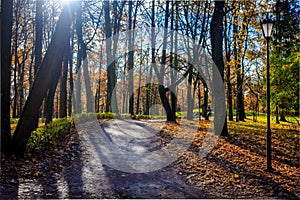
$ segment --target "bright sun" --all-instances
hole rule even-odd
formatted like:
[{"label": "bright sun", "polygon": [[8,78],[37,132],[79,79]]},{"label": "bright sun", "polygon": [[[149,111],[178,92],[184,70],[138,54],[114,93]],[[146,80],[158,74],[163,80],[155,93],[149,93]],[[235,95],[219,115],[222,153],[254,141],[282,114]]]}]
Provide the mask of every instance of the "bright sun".
[{"label": "bright sun", "polygon": [[75,1],[73,0],[58,0],[63,4],[64,4],[68,3],[72,1]]}]

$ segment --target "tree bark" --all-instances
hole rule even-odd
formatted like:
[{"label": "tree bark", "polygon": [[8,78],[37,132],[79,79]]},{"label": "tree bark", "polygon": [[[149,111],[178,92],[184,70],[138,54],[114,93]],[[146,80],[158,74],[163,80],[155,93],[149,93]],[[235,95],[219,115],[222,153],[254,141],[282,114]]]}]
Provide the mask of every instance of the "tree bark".
[{"label": "tree bark", "polygon": [[65,6],[63,9],[59,19],[57,23],[56,29],[53,36],[50,44],[47,51],[44,59],[37,74],[35,79],[31,90],[18,123],[12,139],[13,149],[13,153],[20,156],[24,155],[25,149],[29,138],[31,133],[34,129],[33,121],[36,120],[37,114],[44,98],[46,97],[47,92],[53,85],[54,78],[56,73],[57,67],[61,67],[62,62],[66,44],[66,41],[69,41],[69,34],[72,20],[75,9],[70,9],[69,6]]},{"label": "tree bark", "polygon": [[112,30],[111,26],[110,9],[110,5],[109,1],[104,1],[104,5],[105,25],[106,44],[107,64],[107,89],[106,108],[106,112],[112,112],[112,104],[117,102],[113,102],[112,95],[113,97],[113,91],[115,87],[115,63],[112,52]]},{"label": "tree bark", "polygon": [[68,67],[69,59],[70,45],[68,44],[66,49],[65,54],[63,65],[63,68],[61,76],[60,85],[60,104],[59,117],[62,118],[66,117],[67,115],[67,81]]},{"label": "tree bark", "polygon": [[[227,68],[226,78],[227,80],[227,101],[228,117],[229,121],[233,121],[233,109],[232,96],[232,92],[231,75],[231,66],[228,64]],[[226,52],[226,59],[227,63],[229,63],[230,63],[231,57],[231,46],[230,42],[228,42],[229,39],[227,33],[228,32],[230,31],[231,33],[231,29],[228,26],[228,22],[226,16],[225,18],[225,26],[224,37],[224,41]]]},{"label": "tree bark", "polygon": [[[210,31],[212,50],[212,58],[218,69],[218,73],[216,70],[213,70],[213,79],[216,80],[217,75],[215,74],[220,73],[222,80],[224,81],[224,70],[223,49],[223,27],[224,7],[225,1],[215,1],[215,6],[210,26]],[[225,101],[225,95],[226,94],[222,95],[223,94],[218,92],[220,88],[218,88],[224,86],[224,83],[218,83],[215,81],[213,81],[214,99],[215,102],[214,109],[218,111],[219,110],[223,108],[225,109],[226,108]],[[217,127],[219,122],[224,120],[224,119],[219,118],[221,117],[221,113],[219,113],[215,112],[214,114],[215,120],[214,118],[215,127]],[[221,135],[224,136],[228,136],[227,122],[226,118],[225,118],[225,122],[221,131]]]},{"label": "tree bark", "polygon": [[[45,0],[37,0],[36,3],[36,9],[35,24],[36,22],[35,31],[36,36],[35,41],[35,56],[34,73],[34,80],[37,73],[42,61],[42,44],[43,26],[43,13],[42,9],[43,1]],[[40,113],[40,111],[39,111],[35,120],[33,123],[36,129],[38,126],[38,121]]]},{"label": "tree bark", "polygon": [[72,101],[74,88],[73,75],[73,56],[74,40],[74,33],[75,32],[71,31],[71,48],[69,50],[69,77],[70,75],[69,84],[70,88],[69,90],[68,105],[68,116],[71,116],[72,114]]},{"label": "tree bark", "polygon": [[[13,10],[13,0],[1,0],[1,34],[1,91],[1,151],[6,153],[10,151],[11,132],[10,131],[10,88],[11,84],[10,80],[11,72],[11,44],[12,32]],[[5,24],[4,22],[5,19]]]},{"label": "tree bark", "polygon": [[[81,70],[79,69],[82,63],[84,82],[85,80],[86,98],[87,112],[93,112],[92,95],[90,80],[89,74],[88,71],[87,49],[86,44],[84,43],[82,31],[82,5],[81,2],[79,8],[78,6],[76,21],[76,29],[78,38],[79,56],[81,57],[78,70]],[[77,102],[80,103],[82,102]]]},{"label": "tree bark", "polygon": [[128,19],[128,30],[129,28],[128,37],[128,51],[129,49],[128,56],[128,65],[129,81],[128,85],[129,93],[129,113],[132,115],[134,115],[134,90],[133,92],[134,84],[133,72],[134,62],[134,52],[133,50],[134,44],[133,40],[134,41],[132,29],[132,0],[129,0]]}]

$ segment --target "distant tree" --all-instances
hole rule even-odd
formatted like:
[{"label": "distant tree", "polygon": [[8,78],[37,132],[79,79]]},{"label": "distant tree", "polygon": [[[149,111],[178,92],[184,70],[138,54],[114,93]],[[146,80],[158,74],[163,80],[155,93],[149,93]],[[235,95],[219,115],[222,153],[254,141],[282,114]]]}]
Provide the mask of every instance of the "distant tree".
[{"label": "distant tree", "polygon": [[299,2],[292,0],[281,1],[277,0],[275,8],[275,25],[273,33],[272,45],[274,48],[271,54],[270,62],[271,68],[271,104],[273,108],[280,117],[280,121],[286,121],[285,116],[291,114],[299,114],[299,62],[300,40],[299,33],[300,29],[299,24],[300,11]]},{"label": "distant tree", "polygon": [[[80,0],[80,6],[78,6],[78,8],[76,16],[76,28],[78,43],[78,47],[79,53],[78,51],[79,57],[78,59],[77,70],[81,71],[80,70],[81,66],[82,68],[85,86],[87,106],[87,112],[93,112],[92,95],[91,86],[89,73],[88,70],[87,48],[87,44],[84,42],[83,37],[83,33],[82,31],[83,27],[82,18],[83,12],[82,14],[83,5]],[[81,100],[77,103],[81,104]]]},{"label": "distant tree", "polygon": [[107,59],[106,57],[107,67],[107,87],[106,108],[106,112],[114,111],[114,112],[118,113],[118,107],[117,103],[115,85],[116,87],[116,62],[115,57],[118,45],[118,34],[120,30],[122,14],[124,9],[125,1],[121,2],[113,1],[112,9],[113,11],[113,19],[111,18],[110,1],[104,1],[103,4],[105,23],[105,39],[106,51]]}]

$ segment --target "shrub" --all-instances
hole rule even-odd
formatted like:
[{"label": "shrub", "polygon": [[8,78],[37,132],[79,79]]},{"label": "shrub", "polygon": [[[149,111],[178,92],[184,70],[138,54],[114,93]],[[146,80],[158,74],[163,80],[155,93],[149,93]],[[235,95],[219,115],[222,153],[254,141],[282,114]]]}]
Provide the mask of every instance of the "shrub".
[{"label": "shrub", "polygon": [[46,147],[52,144],[55,144],[64,133],[68,131],[69,132],[72,126],[72,119],[68,119],[64,118],[63,119],[59,119],[55,120],[44,126],[40,128],[39,128],[32,132],[28,142],[26,150],[29,152],[32,152],[44,150]]},{"label": "shrub", "polygon": [[115,114],[110,112],[106,112],[104,113],[97,113],[96,116],[97,114],[97,119],[113,119],[115,116]]}]

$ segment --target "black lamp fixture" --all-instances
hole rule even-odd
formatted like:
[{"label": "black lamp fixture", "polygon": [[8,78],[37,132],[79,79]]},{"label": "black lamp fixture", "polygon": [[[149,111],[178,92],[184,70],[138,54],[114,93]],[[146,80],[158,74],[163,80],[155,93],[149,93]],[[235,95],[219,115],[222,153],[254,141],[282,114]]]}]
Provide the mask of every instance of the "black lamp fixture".
[{"label": "black lamp fixture", "polygon": [[268,40],[271,38],[272,30],[274,23],[274,21],[269,18],[269,14],[267,14],[267,19],[265,19],[265,20],[261,22],[261,27],[263,31],[263,34],[267,41]]},{"label": "black lamp fixture", "polygon": [[270,117],[270,74],[269,55],[269,42],[271,38],[272,30],[274,23],[274,21],[269,18],[269,14],[267,14],[267,19],[261,22],[261,26],[263,33],[264,36],[267,42],[267,54],[266,79],[266,89],[267,109],[267,137],[266,141],[267,145],[266,151],[267,161],[267,166],[266,171],[271,172],[273,171],[272,165],[271,140],[271,136]]}]

